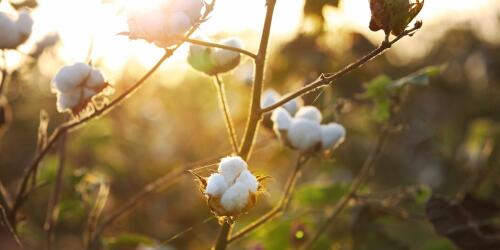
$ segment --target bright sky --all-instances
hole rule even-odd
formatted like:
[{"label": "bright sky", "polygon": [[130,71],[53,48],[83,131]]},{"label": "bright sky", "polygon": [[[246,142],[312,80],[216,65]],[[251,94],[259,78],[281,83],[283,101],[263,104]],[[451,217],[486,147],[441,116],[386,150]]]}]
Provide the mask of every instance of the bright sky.
[{"label": "bright sky", "polygon": [[[129,57],[135,57],[145,66],[153,64],[163,52],[153,45],[138,41],[128,41],[125,37],[117,36],[119,32],[127,30],[123,9],[129,0],[39,0],[39,6],[33,13],[35,24],[31,43],[42,37],[49,32],[58,32],[62,40],[62,45],[59,52],[62,59],[67,63],[72,63],[85,60],[89,46],[93,42],[93,59],[102,63],[111,75],[119,74],[124,65]],[[216,9],[211,18],[202,27],[202,31],[210,35],[222,32],[232,35],[243,35],[257,38],[261,28],[265,10],[265,0],[218,0]],[[424,24],[438,23],[446,26],[450,23],[466,19],[475,18],[479,20],[494,20],[500,9],[500,1],[496,0],[426,0],[422,13],[417,17],[424,20]],[[329,27],[333,30],[340,27],[351,27],[361,32],[369,34],[367,26],[370,17],[369,12],[368,0],[344,0],[340,10],[325,9]],[[291,37],[297,29],[302,13],[303,0],[278,0],[273,26],[274,42]],[[168,70],[169,65],[184,65],[180,68],[187,68],[187,64],[178,64],[184,58],[186,53],[177,53],[175,57],[167,62],[163,70]],[[479,24],[478,28],[487,30],[486,35],[498,37],[491,26],[491,22]],[[248,48],[252,50],[256,49],[256,41],[247,40]],[[42,71],[49,75],[56,69],[48,65]],[[372,38],[377,39],[383,35],[379,33]],[[29,42],[24,49],[28,50],[30,46]],[[411,42],[406,42],[407,46],[412,46]],[[178,68],[175,72],[179,73]]]}]

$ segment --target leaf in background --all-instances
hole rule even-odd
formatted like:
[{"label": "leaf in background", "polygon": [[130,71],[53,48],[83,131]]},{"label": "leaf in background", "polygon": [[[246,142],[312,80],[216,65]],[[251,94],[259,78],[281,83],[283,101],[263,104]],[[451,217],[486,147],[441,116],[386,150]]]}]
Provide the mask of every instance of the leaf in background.
[{"label": "leaf in background", "polygon": [[321,206],[329,204],[336,203],[349,189],[349,185],[344,183],[336,183],[334,184],[308,184],[300,186],[295,192],[294,197],[299,204],[310,206]]},{"label": "leaf in background", "polygon": [[444,67],[445,66],[429,66],[407,76],[399,79],[397,80],[389,86],[392,89],[396,89],[404,87],[406,85],[424,86],[429,84],[430,80],[430,78],[439,75],[442,71]]},{"label": "leaf in background", "polygon": [[390,97],[389,85],[393,82],[391,78],[385,75],[380,75],[367,84],[365,86],[366,91],[363,97],[366,98],[371,99],[374,103],[372,114],[375,120],[382,122],[388,119],[390,115],[390,110],[391,106]]},{"label": "leaf in background", "polygon": [[491,221],[485,220],[496,215],[500,212],[500,207],[495,203],[490,201],[480,200],[468,194],[462,201],[449,201],[440,197],[434,196],[427,202],[426,209],[426,214],[428,219],[439,234],[448,238],[458,247],[465,250],[496,250],[500,249],[500,228]]},{"label": "leaf in background", "polygon": [[143,245],[150,246],[155,246],[156,242],[152,239],[145,235],[126,233],[128,234],[122,234],[118,236],[114,237],[112,237],[104,238],[104,248],[108,250],[117,250],[126,248],[130,248],[134,249],[139,246]]}]

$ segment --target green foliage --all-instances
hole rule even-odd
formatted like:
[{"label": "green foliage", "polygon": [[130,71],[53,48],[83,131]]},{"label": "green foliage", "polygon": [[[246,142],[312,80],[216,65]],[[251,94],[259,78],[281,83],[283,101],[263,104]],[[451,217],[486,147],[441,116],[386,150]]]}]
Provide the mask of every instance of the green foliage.
[{"label": "green foliage", "polygon": [[332,204],[338,201],[349,189],[349,185],[345,183],[336,183],[334,184],[308,184],[300,186],[295,192],[294,197],[298,203],[302,205],[311,206],[323,206],[328,204]]},{"label": "green foliage", "polygon": [[152,239],[147,236],[144,235],[127,233],[128,234],[122,234],[118,236],[114,237],[110,237],[103,239],[104,247],[107,250],[117,250],[122,249],[128,247],[136,247],[140,245],[155,246],[156,242]]}]

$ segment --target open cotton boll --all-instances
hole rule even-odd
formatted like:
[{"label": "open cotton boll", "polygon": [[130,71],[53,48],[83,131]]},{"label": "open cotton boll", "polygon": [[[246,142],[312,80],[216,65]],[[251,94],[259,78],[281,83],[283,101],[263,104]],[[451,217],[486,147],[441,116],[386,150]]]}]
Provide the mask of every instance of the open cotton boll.
[{"label": "open cotton boll", "polygon": [[183,34],[188,31],[192,24],[191,21],[187,15],[183,12],[174,12],[168,16],[168,22],[167,20],[168,26],[168,31],[170,35],[174,36],[178,35],[179,36]]},{"label": "open cotton boll", "polygon": [[221,206],[227,211],[232,213],[240,211],[248,205],[249,191],[248,186],[243,183],[236,183],[228,189],[223,195],[220,201]]},{"label": "open cotton boll", "polygon": [[191,20],[195,21],[201,17],[201,11],[204,5],[202,1],[200,0],[177,0],[175,1],[170,1],[169,5],[167,7],[169,11],[180,11],[186,13],[186,14]]},{"label": "open cotton boll", "polygon": [[17,27],[19,34],[23,36],[24,40],[32,33],[33,20],[28,12],[24,11],[21,11],[16,22]]},{"label": "open cotton boll", "polygon": [[321,127],[319,123],[313,120],[301,118],[295,118],[291,124],[288,130],[288,139],[292,147],[293,147],[303,152],[306,152],[312,149],[321,142]]},{"label": "open cotton boll", "polygon": [[[223,49],[218,48],[214,49],[212,54],[213,60],[217,68],[215,73],[223,73],[231,70],[235,68],[239,63],[241,58],[240,53]],[[220,43],[224,45],[236,48],[240,48],[240,49],[244,47],[242,40],[236,37],[232,37],[221,41]]]},{"label": "open cotton boll", "polygon": [[96,69],[92,69],[85,84],[86,87],[94,89],[99,89],[105,86],[106,84],[106,83],[102,74],[99,70]]},{"label": "open cotton boll", "polygon": [[321,113],[316,107],[312,106],[304,106],[299,109],[295,115],[295,118],[300,118],[309,120],[314,121],[320,123],[322,119],[322,115]]},{"label": "open cotton boll", "polygon": [[291,114],[293,115],[294,113],[295,115],[298,110],[300,105],[299,99],[294,99],[286,103],[281,107],[283,107]]},{"label": "open cotton boll", "polygon": [[81,101],[82,93],[80,89],[77,89],[70,92],[59,92],[57,95],[57,109],[59,112],[63,112],[69,110],[71,110],[75,108],[79,105]]},{"label": "open cotton boll", "polygon": [[283,108],[280,107],[273,111],[271,118],[273,122],[273,128],[278,135],[281,134],[278,132],[282,131],[285,131],[289,129],[293,119],[289,113],[288,112],[288,111]]},{"label": "open cotton boll", "polygon": [[322,147],[323,149],[327,149],[332,148],[337,146],[344,141],[346,133],[346,132],[345,128],[341,125],[337,123],[329,123],[331,124],[323,125],[322,124],[321,129]]},{"label": "open cotton boll", "polygon": [[237,177],[236,183],[241,183],[247,186],[250,192],[254,193],[257,191],[259,184],[257,179],[249,170],[245,170],[243,171],[242,171],[238,178]]},{"label": "open cotton boll", "polygon": [[86,87],[82,88],[82,100],[88,100],[92,98],[93,96],[97,94],[97,91],[95,89],[85,88]]},{"label": "open cotton boll", "polygon": [[83,83],[82,81],[90,74],[91,68],[89,65],[82,63],[77,63],[70,66],[66,66],[60,69],[54,78],[52,82],[53,88],[58,91],[63,92],[69,92],[75,89],[79,85]]},{"label": "open cotton boll", "polygon": [[19,38],[17,26],[15,22],[13,21],[12,17],[7,14],[8,13],[0,12],[0,32],[1,36],[0,43],[0,49],[12,49],[16,48],[19,44]]},{"label": "open cotton boll", "polygon": [[218,173],[213,173],[207,180],[207,184],[206,188],[205,193],[211,196],[222,196],[225,191],[227,190],[228,186],[228,185],[224,176]]},{"label": "open cotton boll", "polygon": [[262,94],[261,103],[261,107],[264,108],[268,107],[272,105],[277,102],[280,98],[281,97],[279,93],[273,89],[268,89]]},{"label": "open cotton boll", "polygon": [[[195,69],[210,75],[214,68],[214,64],[213,60],[211,56],[212,51],[209,47],[194,44],[190,44],[188,56],[187,60],[190,65]],[[199,34],[194,37],[194,39],[202,41],[210,41],[206,36]]]},{"label": "open cotton boll", "polygon": [[218,171],[220,173],[225,177],[229,185],[233,184],[235,180],[240,174],[243,171],[247,169],[247,165],[246,163],[241,157],[237,156],[232,156],[228,157],[222,158],[219,164]]}]

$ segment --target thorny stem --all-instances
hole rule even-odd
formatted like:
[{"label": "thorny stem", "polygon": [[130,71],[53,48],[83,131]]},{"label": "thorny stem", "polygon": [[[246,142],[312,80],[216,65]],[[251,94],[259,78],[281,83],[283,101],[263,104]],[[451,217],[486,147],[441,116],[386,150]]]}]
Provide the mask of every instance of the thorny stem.
[{"label": "thorny stem", "polygon": [[62,187],[64,169],[65,161],[66,149],[67,133],[64,133],[61,138],[59,144],[59,163],[56,176],[56,181],[54,186],[54,190],[51,197],[50,202],[48,206],[46,218],[44,226],[44,229],[46,233],[47,241],[47,248],[48,250],[52,249],[53,231],[53,225],[57,222],[58,214],[58,204],[60,200],[60,195]]},{"label": "thorny stem", "polygon": [[339,213],[345,208],[348,203],[355,195],[358,190],[365,180],[369,175],[376,161],[380,155],[386,143],[390,133],[390,126],[389,124],[384,127],[381,135],[378,139],[377,143],[374,149],[370,155],[365,161],[357,176],[353,181],[349,190],[334,207],[333,210],[327,218],[321,225],[317,231],[306,244],[303,249],[312,249],[322,233],[326,231],[336,218]]},{"label": "thorny stem", "polygon": [[249,225],[232,235],[228,241],[230,243],[235,241],[244,237],[258,228],[267,222],[279,216],[284,213],[287,207],[292,193],[296,185],[297,180],[300,176],[301,169],[307,162],[309,158],[299,155],[294,169],[292,173],[289,177],[286,183],[283,195],[277,205],[271,210]]},{"label": "thorny stem", "polygon": [[314,81],[310,83],[298,90],[292,93],[287,95],[277,102],[265,108],[261,109],[261,114],[268,113],[292,100],[309,92],[313,91],[317,89],[331,84],[335,81],[356,69],[357,69],[364,65],[368,62],[381,55],[394,44],[404,37],[413,35],[421,26],[421,22],[417,22],[417,24],[411,29],[407,30],[389,42],[385,41],[381,43],[381,45],[371,52],[355,62],[350,64],[344,68],[337,72],[332,74],[323,74]]},{"label": "thorny stem", "polygon": [[183,40],[189,43],[203,46],[215,48],[219,48],[223,49],[240,53],[248,56],[254,59],[258,58],[257,57],[257,55],[247,50],[235,47],[225,45],[216,43],[189,38]]},{"label": "thorny stem", "polygon": [[219,99],[224,116],[224,118],[226,126],[234,152],[234,153],[238,154],[238,145],[234,126],[231,117],[224,88],[224,84],[218,75],[215,75],[215,81]]},{"label": "thorny stem", "polygon": [[240,147],[240,156],[246,160],[250,154],[251,150],[258,128],[259,123],[262,117],[260,104],[263,86],[265,63],[269,41],[274,10],[276,4],[276,0],[267,0],[267,10],[263,28],[262,35],[256,60],[255,61],[255,71],[254,82],[252,86],[252,93],[249,114],[243,140]]}]

